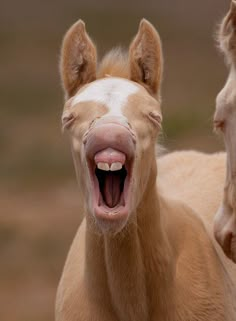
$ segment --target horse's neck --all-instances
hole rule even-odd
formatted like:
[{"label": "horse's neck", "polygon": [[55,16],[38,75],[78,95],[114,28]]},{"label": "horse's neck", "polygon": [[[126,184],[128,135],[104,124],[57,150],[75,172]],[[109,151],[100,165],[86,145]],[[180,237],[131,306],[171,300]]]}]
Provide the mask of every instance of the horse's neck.
[{"label": "horse's neck", "polygon": [[[111,303],[117,315],[119,320],[133,320],[140,321],[151,320],[149,315],[158,315],[154,311],[158,310],[161,316],[165,315],[167,320],[172,319],[168,316],[171,310],[172,271],[174,265],[169,244],[161,223],[158,194],[154,186],[152,191],[148,190],[135,216],[136,220],[130,223],[120,235],[111,237],[107,236],[103,238],[102,245],[97,251],[99,264],[87,266],[91,273],[104,281],[106,275],[106,286],[100,282],[98,289],[109,292]],[[99,243],[90,237],[90,245],[97,247]],[[100,265],[100,271],[103,275],[99,276],[97,269]],[[164,320],[162,316],[160,320]],[[92,253],[95,254],[93,249]]]}]

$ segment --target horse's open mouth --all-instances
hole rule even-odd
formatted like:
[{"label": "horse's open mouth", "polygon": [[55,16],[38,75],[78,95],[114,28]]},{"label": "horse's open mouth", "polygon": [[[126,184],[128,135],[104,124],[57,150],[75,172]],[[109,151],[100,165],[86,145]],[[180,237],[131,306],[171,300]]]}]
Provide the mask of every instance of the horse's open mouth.
[{"label": "horse's open mouth", "polygon": [[98,180],[99,186],[100,195],[99,200],[99,206],[103,205],[109,208],[114,208],[119,204],[123,206],[125,205],[124,197],[123,192],[124,192],[124,188],[125,180],[127,176],[127,171],[123,165],[122,168],[118,170],[112,171],[108,171],[102,170],[97,167],[95,171],[96,176]]},{"label": "horse's open mouth", "polygon": [[132,168],[132,161],[128,161],[125,154],[112,148],[107,148],[97,153],[96,153],[92,162],[90,162],[90,174],[92,179],[93,191],[93,202],[95,213],[95,215],[101,218],[107,218],[114,219],[127,214],[127,207],[129,196],[129,191]]}]

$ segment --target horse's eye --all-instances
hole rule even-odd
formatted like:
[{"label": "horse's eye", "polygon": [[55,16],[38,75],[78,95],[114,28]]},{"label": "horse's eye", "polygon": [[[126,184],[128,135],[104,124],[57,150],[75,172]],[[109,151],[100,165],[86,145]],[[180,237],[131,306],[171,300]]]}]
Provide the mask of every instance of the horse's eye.
[{"label": "horse's eye", "polygon": [[62,118],[62,129],[64,130],[69,128],[75,120],[76,119],[76,115],[74,113],[70,112],[64,112]]},{"label": "horse's eye", "polygon": [[162,117],[158,112],[154,111],[150,112],[149,111],[148,117],[154,124],[155,125],[161,129],[162,125],[161,127],[162,121]]}]

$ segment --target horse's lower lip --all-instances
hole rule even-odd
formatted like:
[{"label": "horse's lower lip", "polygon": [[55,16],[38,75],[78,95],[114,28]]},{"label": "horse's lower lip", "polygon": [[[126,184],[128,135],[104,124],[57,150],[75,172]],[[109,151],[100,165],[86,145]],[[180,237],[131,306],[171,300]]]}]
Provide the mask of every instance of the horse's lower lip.
[{"label": "horse's lower lip", "polygon": [[102,206],[95,206],[94,210],[95,212],[95,217],[99,220],[113,222],[122,221],[127,219],[128,217],[128,210],[126,206],[119,206],[115,211],[114,209],[108,210]]}]

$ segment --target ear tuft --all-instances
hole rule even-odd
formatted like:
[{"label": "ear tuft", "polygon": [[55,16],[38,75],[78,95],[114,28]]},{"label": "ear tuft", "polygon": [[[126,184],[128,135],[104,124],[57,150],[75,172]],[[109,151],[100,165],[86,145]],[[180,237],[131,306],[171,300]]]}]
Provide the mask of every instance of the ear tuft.
[{"label": "ear tuft", "polygon": [[97,58],[96,49],[92,41],[88,35],[86,31],[85,24],[81,19],[68,30],[64,38],[62,45],[60,65],[60,72],[63,85],[66,95],[66,99],[72,97],[81,86],[96,79],[96,62]]},{"label": "ear tuft", "polygon": [[85,28],[85,24],[83,20],[79,19],[77,23],[76,23],[78,27],[78,31],[79,30],[82,32],[86,32]]},{"label": "ear tuft", "polygon": [[234,0],[232,0],[231,5],[231,9],[232,9],[236,10],[236,1]]},{"label": "ear tuft", "polygon": [[152,24],[145,19],[142,19],[140,23],[138,32],[130,46],[129,53],[130,79],[137,82],[141,84],[153,95],[158,94],[160,90],[160,86],[161,82],[163,65],[162,50],[160,38],[156,30],[152,25]]},{"label": "ear tuft", "polygon": [[152,24],[146,19],[144,18],[142,18],[139,25],[139,31],[143,31],[144,32],[150,30],[151,32],[151,30],[156,33],[156,31]]},{"label": "ear tuft", "polygon": [[230,9],[232,16],[232,23],[235,28],[236,28],[236,1],[234,0],[231,2],[231,9]]}]

